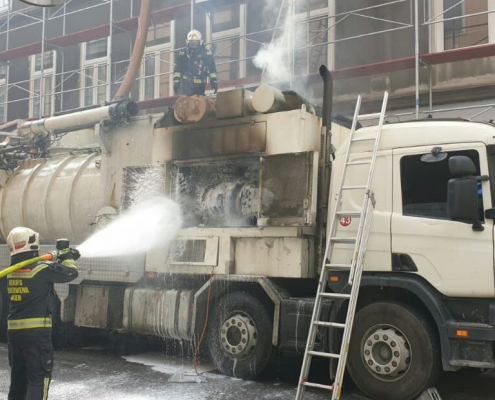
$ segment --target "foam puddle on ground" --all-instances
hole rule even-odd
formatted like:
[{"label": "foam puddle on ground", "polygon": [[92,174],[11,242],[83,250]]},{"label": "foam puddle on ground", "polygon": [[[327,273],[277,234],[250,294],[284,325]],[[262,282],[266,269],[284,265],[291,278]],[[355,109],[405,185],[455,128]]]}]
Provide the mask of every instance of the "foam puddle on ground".
[{"label": "foam puddle on ground", "polygon": [[161,353],[144,353],[144,354],[128,356],[122,356],[128,362],[140,364],[151,367],[154,371],[169,375],[171,375],[169,382],[174,383],[202,383],[209,379],[229,379],[228,377],[213,373],[217,369],[211,364],[204,364],[198,365],[197,369],[199,374],[196,374],[192,361],[184,363],[183,360],[171,358],[165,358]]}]

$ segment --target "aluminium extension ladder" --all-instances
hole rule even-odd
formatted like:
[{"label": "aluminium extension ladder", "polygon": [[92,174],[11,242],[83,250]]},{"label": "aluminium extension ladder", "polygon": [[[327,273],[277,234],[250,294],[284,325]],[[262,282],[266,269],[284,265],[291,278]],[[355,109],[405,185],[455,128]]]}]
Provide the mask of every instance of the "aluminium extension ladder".
[{"label": "aluminium extension ladder", "polygon": [[[349,346],[358,296],[367,244],[375,205],[375,200],[371,188],[378,149],[388,101],[388,93],[385,91],[381,112],[374,114],[359,115],[362,99],[360,95],[358,98],[340,182],[332,217],[330,231],[327,241],[316,298],[297,391],[296,400],[302,400],[306,386],[332,391],[332,400],[340,399]],[[313,356],[338,360],[335,383],[331,386],[308,382],[308,377]],[[344,329],[340,354],[314,351],[315,341],[318,327],[324,327],[330,329]],[[337,301],[349,301],[348,309],[345,323],[320,321],[323,299],[329,299]],[[330,271],[349,271],[349,285],[351,289],[351,294],[326,292],[328,277]],[[333,252],[335,244],[350,244],[354,245],[352,261],[348,264],[342,264],[332,263]],[[367,165],[369,169],[366,182],[361,185],[346,184],[348,166]],[[364,192],[364,197],[362,209],[358,211],[348,211],[342,210],[342,202],[346,193],[354,193],[358,191]],[[379,122],[375,136],[357,138],[355,133],[358,122],[378,118]],[[339,218],[352,218],[359,218],[359,224],[356,237],[342,237],[339,227]],[[363,142],[374,143],[372,152],[367,159],[358,161],[349,161],[354,148],[357,144]]]}]

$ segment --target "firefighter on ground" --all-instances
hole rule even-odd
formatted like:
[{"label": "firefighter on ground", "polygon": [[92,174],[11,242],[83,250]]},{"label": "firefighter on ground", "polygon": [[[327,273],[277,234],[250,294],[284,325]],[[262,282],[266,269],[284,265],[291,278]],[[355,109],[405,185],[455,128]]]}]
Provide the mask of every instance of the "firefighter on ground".
[{"label": "firefighter on ground", "polygon": [[[8,400],[44,400],[48,398],[48,393],[53,367],[53,351],[51,339],[52,327],[53,300],[55,296],[54,283],[63,283],[72,281],[79,275],[74,262],[81,256],[77,250],[68,248],[54,253],[54,262],[41,261],[7,276],[7,290],[10,301],[8,321],[8,354],[11,371],[11,380]],[[11,255],[11,266],[36,257],[39,253],[39,234],[29,228],[19,227],[14,229],[8,234],[7,241]]]},{"label": "firefighter on ground", "polygon": [[203,43],[201,33],[197,30],[193,30],[187,35],[186,50],[181,50],[178,56],[174,72],[174,90],[177,95],[182,87],[182,94],[189,96],[194,95],[205,95],[205,90],[208,78],[215,94],[218,90],[218,83],[215,62],[211,50],[207,49]]}]

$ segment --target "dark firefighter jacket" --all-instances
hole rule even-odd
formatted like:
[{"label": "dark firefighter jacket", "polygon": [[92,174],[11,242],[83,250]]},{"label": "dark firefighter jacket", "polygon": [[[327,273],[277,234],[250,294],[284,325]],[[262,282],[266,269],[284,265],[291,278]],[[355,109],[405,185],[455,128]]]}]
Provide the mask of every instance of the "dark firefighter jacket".
[{"label": "dark firefighter jacket", "polygon": [[178,85],[182,82],[187,82],[192,83],[193,86],[202,87],[206,86],[208,77],[210,78],[210,82],[213,84],[217,83],[217,73],[214,59],[211,50],[207,50],[205,46],[201,46],[194,54],[188,54],[188,50],[181,50],[178,56],[174,72],[174,85]]},{"label": "dark firefighter jacket", "polygon": [[11,334],[17,331],[29,329],[51,329],[52,325],[51,315],[53,311],[52,306],[54,296],[55,296],[53,283],[65,283],[74,280],[78,275],[75,263],[73,259],[67,259],[61,262],[40,262],[31,268],[19,270],[14,273],[9,274],[7,278],[7,291],[10,302],[10,306],[8,320],[8,329]]}]

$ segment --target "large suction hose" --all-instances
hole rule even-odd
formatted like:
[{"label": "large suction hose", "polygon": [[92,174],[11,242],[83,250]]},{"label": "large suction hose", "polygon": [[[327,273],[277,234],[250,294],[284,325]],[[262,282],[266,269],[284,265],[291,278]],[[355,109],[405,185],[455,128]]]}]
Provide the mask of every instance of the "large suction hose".
[{"label": "large suction hose", "polygon": [[0,271],[0,279],[18,270],[33,264],[39,261],[52,261],[54,257],[53,254],[49,253],[42,256],[36,257],[19,263]]},{"label": "large suction hose", "polygon": [[126,74],[115,96],[115,99],[121,99],[129,96],[140,69],[147,39],[151,16],[151,0],[142,0],[139,21],[139,25],[131,58]]}]

